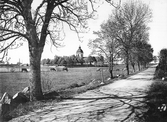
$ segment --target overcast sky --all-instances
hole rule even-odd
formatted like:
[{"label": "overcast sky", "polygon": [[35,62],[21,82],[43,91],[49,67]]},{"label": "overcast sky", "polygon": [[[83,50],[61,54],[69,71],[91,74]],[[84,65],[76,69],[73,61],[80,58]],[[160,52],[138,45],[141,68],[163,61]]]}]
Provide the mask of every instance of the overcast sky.
[{"label": "overcast sky", "polygon": [[[110,12],[113,7],[108,5],[109,4],[104,4],[99,8],[98,9],[98,19],[96,20],[92,20],[89,22],[91,30],[89,33],[85,34],[83,38],[82,37],[83,42],[80,42],[78,39],[76,34],[75,33],[68,30],[65,31],[66,35],[66,37],[64,41],[64,47],[56,49],[56,48],[52,46],[48,43],[46,45],[43,53],[42,58],[48,58],[53,59],[55,55],[64,56],[74,55],[80,45],[84,52],[84,56],[88,56],[89,55],[91,50],[88,48],[87,44],[89,39],[94,37],[92,32],[93,30],[97,31],[99,28],[101,23],[107,19]],[[150,28],[150,40],[149,42],[152,46],[154,50],[154,55],[157,55],[159,51],[163,48],[167,48],[167,0],[141,0],[144,2],[148,4],[152,10],[153,14],[152,22],[149,24]],[[29,62],[29,58],[28,47],[27,43],[24,43],[24,45],[18,49],[17,49],[10,51],[8,56],[11,57],[10,63],[15,63],[19,61],[19,58],[22,63],[27,63]],[[126,0],[121,0],[124,1]]]}]

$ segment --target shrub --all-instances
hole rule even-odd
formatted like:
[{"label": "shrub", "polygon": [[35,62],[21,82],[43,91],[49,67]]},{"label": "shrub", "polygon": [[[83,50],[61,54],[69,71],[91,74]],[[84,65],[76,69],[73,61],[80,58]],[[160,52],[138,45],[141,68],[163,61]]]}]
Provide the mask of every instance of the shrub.
[{"label": "shrub", "polygon": [[164,70],[160,69],[161,68],[156,68],[155,72],[154,77],[160,79],[165,76],[165,74]]},{"label": "shrub", "polygon": [[155,78],[158,78],[167,77],[167,49],[162,49],[160,52],[160,57],[159,55],[160,59],[159,57],[159,63],[157,67],[156,66],[155,74]]},{"label": "shrub", "polygon": [[167,118],[167,109],[165,108],[167,105],[167,82],[159,81],[155,81],[150,87],[148,93],[147,91],[148,96],[145,100],[146,102],[146,106],[144,106],[144,108],[148,108],[149,109],[145,112],[143,114],[142,118],[138,118],[141,119],[142,119],[143,122],[166,122]]},{"label": "shrub", "polygon": [[167,49],[162,49],[160,52],[160,59],[159,60],[160,64],[167,64]]},{"label": "shrub", "polygon": [[159,81],[157,81],[153,83],[150,87],[148,92],[146,93],[150,96],[154,95],[152,94],[157,94],[158,93],[162,95],[158,97],[162,97],[164,99],[166,96],[167,98],[167,82]]}]

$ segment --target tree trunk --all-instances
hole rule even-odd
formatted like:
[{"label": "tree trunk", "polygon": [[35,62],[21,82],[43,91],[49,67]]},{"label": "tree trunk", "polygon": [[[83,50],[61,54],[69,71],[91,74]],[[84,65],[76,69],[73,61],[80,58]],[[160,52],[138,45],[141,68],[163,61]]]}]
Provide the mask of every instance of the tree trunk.
[{"label": "tree trunk", "polygon": [[147,64],[148,63],[144,62],[144,68],[147,68]]},{"label": "tree trunk", "polygon": [[111,79],[115,78],[113,76],[113,70],[109,70]]},{"label": "tree trunk", "polygon": [[115,78],[113,76],[113,58],[111,53],[111,56],[109,58],[109,71],[111,79]]},{"label": "tree trunk", "polygon": [[129,75],[129,56],[127,55],[126,61],[126,65],[127,75]]},{"label": "tree trunk", "polygon": [[139,71],[141,70],[139,61],[138,63],[138,67]]},{"label": "tree trunk", "polygon": [[133,63],[131,63],[134,73],[135,71],[135,64]]},{"label": "tree trunk", "polygon": [[33,47],[29,45],[30,61],[30,70],[31,68],[30,76],[30,80],[31,96],[31,100],[39,100],[43,99],[43,96],[41,84],[41,69],[40,67],[41,55],[43,51],[43,48],[37,47]]},{"label": "tree trunk", "polygon": [[127,75],[129,75],[129,65],[130,64],[126,63]]}]

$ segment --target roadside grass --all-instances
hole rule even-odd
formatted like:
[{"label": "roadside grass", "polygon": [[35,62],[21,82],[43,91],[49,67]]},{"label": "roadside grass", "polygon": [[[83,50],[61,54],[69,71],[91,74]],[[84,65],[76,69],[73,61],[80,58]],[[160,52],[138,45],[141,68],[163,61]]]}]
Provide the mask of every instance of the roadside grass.
[{"label": "roadside grass", "polygon": [[149,88],[149,90],[145,93],[147,93],[147,97],[145,99],[145,105],[143,107],[144,109],[148,109],[142,114],[142,117],[138,118],[137,117],[135,122],[166,122],[167,120],[167,82],[165,81],[159,80],[161,79],[156,79],[153,83]]},{"label": "roadside grass", "polygon": [[45,108],[46,107],[51,106],[55,106],[59,101],[60,103],[60,99],[56,99],[54,100],[40,101],[36,101],[28,102],[24,104],[19,104],[21,105],[17,106],[17,108],[10,112],[9,115],[10,118],[14,118],[25,115],[29,113],[37,110],[41,110]]},{"label": "roadside grass", "polygon": [[4,92],[7,92],[12,96],[16,93],[22,90],[26,87],[29,86],[29,74],[27,73],[18,72],[14,72],[14,73],[9,72],[7,73],[0,73],[0,96],[2,96]]}]

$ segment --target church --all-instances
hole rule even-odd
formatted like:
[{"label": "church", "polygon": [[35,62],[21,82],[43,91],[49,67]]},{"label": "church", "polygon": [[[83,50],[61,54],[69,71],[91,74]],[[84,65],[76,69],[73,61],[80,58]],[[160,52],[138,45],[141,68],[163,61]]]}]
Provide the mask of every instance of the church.
[{"label": "church", "polygon": [[84,53],[82,49],[81,50],[81,46],[79,46],[78,50],[76,52],[76,57],[80,57],[78,58],[83,59],[83,55]]}]

